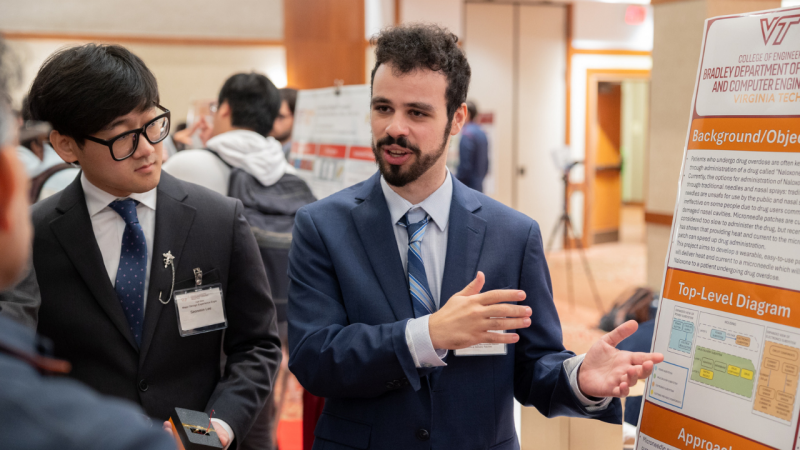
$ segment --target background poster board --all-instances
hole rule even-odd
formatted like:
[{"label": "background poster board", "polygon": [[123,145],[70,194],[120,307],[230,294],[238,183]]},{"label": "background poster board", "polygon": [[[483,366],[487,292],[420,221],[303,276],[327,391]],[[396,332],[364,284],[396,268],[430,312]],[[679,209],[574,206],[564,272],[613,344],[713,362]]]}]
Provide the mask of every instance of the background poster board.
[{"label": "background poster board", "polygon": [[798,438],[798,373],[800,369],[800,9],[795,8],[713,18],[706,21],[703,42],[666,267],[652,350],[666,355],[647,382],[636,444],[636,449],[800,449]]},{"label": "background poster board", "polygon": [[299,91],[295,111],[290,162],[298,170],[298,175],[308,183],[315,196],[320,199],[367,179],[376,172],[377,168],[371,146],[370,109],[370,85],[354,85],[337,88],[328,88]]}]

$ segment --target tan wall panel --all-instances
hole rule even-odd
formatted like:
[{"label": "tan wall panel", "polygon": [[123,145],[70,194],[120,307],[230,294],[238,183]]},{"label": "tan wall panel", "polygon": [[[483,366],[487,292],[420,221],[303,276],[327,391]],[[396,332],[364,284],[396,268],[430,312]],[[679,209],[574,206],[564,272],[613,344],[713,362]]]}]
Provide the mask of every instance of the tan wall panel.
[{"label": "tan wall panel", "polygon": [[0,5],[0,30],[55,33],[128,35],[147,36],[176,36],[283,39],[283,0],[140,0],[133,2],[122,0],[1,0]]},{"label": "tan wall panel", "polygon": [[695,80],[705,17],[705,1],[698,0],[655,5],[653,68],[651,74],[651,104],[650,137],[646,197],[647,211],[669,214],[673,212]]},{"label": "tan wall panel", "polygon": [[708,0],[706,16],[713,17],[723,15],[736,14],[777,8],[781,7],[781,0]]},{"label": "tan wall panel", "polygon": [[535,408],[523,408],[521,420],[524,431],[521,439],[521,450],[619,450],[622,446],[622,430],[621,425],[614,425],[590,419],[559,417],[549,419],[540,414]]},{"label": "tan wall panel", "polygon": [[498,5],[467,3],[465,9],[466,20],[464,48],[472,70],[472,77],[468,98],[475,100],[480,110],[494,113],[496,140],[491,151],[496,152],[496,165],[491,168],[495,175],[496,187],[494,198],[510,206],[513,179],[511,158],[513,109],[512,73],[513,57],[513,7],[509,5]]},{"label": "tan wall panel", "polygon": [[569,444],[570,436],[570,419],[566,417],[560,417],[549,419],[539,413],[535,408],[529,407],[522,407],[521,420],[523,431],[521,437],[521,450],[570,450]]},{"label": "tan wall panel", "polygon": [[647,273],[647,286],[657,291],[661,289],[663,281],[667,253],[671,230],[671,225],[667,225],[647,223],[645,240],[647,247]]},{"label": "tan wall panel", "polygon": [[[539,222],[545,244],[549,241],[550,236],[563,208],[563,186],[560,170],[553,164],[551,152],[564,146],[566,102],[566,7],[557,5],[541,6],[520,6],[519,88],[518,107],[519,124],[517,129],[518,155],[518,164],[525,172],[517,178],[518,190],[516,208]],[[559,247],[562,240],[557,239]]]},{"label": "tan wall panel", "polygon": [[[286,82],[285,61],[285,52],[282,46],[258,47],[236,47],[127,44],[125,46],[142,59],[155,76],[158,82],[162,105],[170,109],[175,124],[185,121],[191,99],[216,98],[222,85],[227,78],[234,73],[255,71],[266,74],[278,87],[284,87]],[[39,40],[8,40],[9,47],[18,56],[21,63],[22,75],[21,83],[11,92],[14,106],[19,107],[22,98],[28,90],[40,67],[48,56],[63,46],[78,45],[82,42]]]}]

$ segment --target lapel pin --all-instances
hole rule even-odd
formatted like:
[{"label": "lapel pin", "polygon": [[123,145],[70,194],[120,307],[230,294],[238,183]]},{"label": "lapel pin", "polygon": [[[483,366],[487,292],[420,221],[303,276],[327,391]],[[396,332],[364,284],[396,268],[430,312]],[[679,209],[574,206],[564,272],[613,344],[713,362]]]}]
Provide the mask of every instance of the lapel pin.
[{"label": "lapel pin", "polygon": [[171,300],[173,295],[174,290],[175,276],[175,267],[173,262],[175,258],[169,250],[168,252],[163,254],[164,261],[164,265],[165,269],[170,266],[172,267],[172,280],[169,298],[166,302],[162,300],[162,291],[159,292],[159,296],[158,300],[164,305],[168,304]]},{"label": "lapel pin", "polygon": [[171,266],[174,259],[174,257],[171,253],[171,251],[167,251],[169,252],[163,254],[165,267],[166,269],[170,264]]}]

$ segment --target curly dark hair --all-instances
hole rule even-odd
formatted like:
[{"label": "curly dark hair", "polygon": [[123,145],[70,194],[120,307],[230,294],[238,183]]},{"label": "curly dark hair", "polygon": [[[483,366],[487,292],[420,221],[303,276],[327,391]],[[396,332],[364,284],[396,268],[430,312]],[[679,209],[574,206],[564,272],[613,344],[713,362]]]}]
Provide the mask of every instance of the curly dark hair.
[{"label": "curly dark hair", "polygon": [[471,74],[470,66],[463,52],[457,45],[458,37],[446,29],[434,24],[411,24],[384,29],[370,41],[376,47],[376,62],[371,74],[371,83],[374,82],[375,73],[381,64],[391,64],[395,74],[406,74],[421,68],[441,72],[446,76],[448,84],[445,94],[448,118],[452,120],[455,112],[466,100]]}]

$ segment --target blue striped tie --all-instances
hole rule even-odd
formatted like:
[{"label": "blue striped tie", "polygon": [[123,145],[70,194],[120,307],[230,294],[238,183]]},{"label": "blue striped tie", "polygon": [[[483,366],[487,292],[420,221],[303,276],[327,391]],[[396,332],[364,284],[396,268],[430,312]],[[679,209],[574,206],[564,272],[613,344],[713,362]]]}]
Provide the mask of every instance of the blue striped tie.
[{"label": "blue striped tie", "polygon": [[146,277],[147,247],[144,233],[137,216],[136,207],[138,202],[129,198],[112,202],[108,205],[121,216],[126,224],[123,234],[120,260],[115,282],[115,290],[118,298],[124,310],[126,318],[137,345],[141,345],[144,316],[143,310],[144,304],[144,282]]},{"label": "blue striped tie", "polygon": [[413,300],[414,313],[416,318],[431,314],[436,310],[436,307],[428,283],[424,265],[421,254],[421,245],[428,222],[428,216],[416,223],[408,224],[408,213],[401,218],[398,224],[406,228],[408,233],[408,261],[407,265],[409,289]]}]

